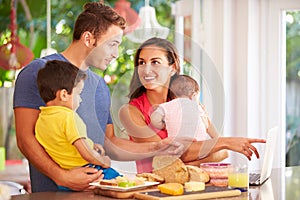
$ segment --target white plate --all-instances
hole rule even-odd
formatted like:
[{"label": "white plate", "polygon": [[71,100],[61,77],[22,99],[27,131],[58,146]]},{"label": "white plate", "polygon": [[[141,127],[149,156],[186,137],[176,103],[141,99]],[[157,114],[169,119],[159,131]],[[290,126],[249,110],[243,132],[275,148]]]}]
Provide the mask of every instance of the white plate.
[{"label": "white plate", "polygon": [[144,189],[150,186],[158,185],[160,183],[158,182],[153,182],[145,181],[145,184],[143,185],[134,186],[130,187],[122,187],[114,186],[104,185],[100,185],[99,182],[91,183],[89,184],[95,186],[96,186],[102,189],[103,190],[107,190],[116,191],[125,192],[137,190]]}]

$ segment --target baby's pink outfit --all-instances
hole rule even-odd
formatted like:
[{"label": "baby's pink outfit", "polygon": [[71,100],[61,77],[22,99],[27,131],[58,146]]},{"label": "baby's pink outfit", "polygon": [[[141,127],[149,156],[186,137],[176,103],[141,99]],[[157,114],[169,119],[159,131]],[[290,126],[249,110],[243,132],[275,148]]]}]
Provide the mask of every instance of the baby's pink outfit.
[{"label": "baby's pink outfit", "polygon": [[195,101],[191,100],[187,98],[177,98],[165,103],[160,104],[158,108],[153,112],[158,112],[164,117],[163,119],[165,123],[167,132],[168,132],[168,137],[189,137],[193,138],[197,140],[204,140],[210,138],[207,133],[208,123],[208,115],[201,106]]}]

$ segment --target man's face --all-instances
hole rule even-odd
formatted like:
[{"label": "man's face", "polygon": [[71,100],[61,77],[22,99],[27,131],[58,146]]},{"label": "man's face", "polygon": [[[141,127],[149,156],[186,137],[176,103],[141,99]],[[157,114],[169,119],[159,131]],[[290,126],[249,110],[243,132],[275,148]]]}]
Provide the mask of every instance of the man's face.
[{"label": "man's face", "polygon": [[86,62],[87,66],[92,66],[97,68],[101,70],[105,70],[106,69],[108,64],[118,57],[118,48],[122,41],[123,30],[119,27],[115,25],[111,25],[105,34],[100,36],[97,40],[96,46],[92,49],[88,56],[87,55]]}]

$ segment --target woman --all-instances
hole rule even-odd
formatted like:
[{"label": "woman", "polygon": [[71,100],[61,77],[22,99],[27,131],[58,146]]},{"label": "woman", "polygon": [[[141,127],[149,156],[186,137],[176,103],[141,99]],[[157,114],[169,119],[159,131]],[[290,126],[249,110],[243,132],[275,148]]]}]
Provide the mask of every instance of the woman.
[{"label": "woman", "polygon": [[[165,39],[155,38],[151,38],[143,43],[139,48],[136,53],[134,61],[134,73],[130,85],[130,91],[129,93],[130,103],[121,107],[119,115],[121,121],[132,141],[143,143],[142,142],[158,141],[169,136],[165,130],[158,130],[150,126],[150,116],[156,105],[163,103],[172,99],[172,95],[169,86],[172,81],[179,73],[180,69],[178,53],[174,45]],[[228,138],[218,137],[207,142],[201,141],[193,142],[189,141],[187,145],[187,149],[181,158],[185,163],[192,164],[199,164],[200,162],[215,161],[220,161],[227,157],[227,152],[220,150],[227,149],[242,153],[250,160],[253,153],[259,158],[258,150],[250,143],[257,142],[265,142],[265,140],[258,139],[238,138]],[[136,161],[138,173],[148,172],[152,172],[152,158]],[[207,130],[214,136],[217,132],[212,123]]]}]

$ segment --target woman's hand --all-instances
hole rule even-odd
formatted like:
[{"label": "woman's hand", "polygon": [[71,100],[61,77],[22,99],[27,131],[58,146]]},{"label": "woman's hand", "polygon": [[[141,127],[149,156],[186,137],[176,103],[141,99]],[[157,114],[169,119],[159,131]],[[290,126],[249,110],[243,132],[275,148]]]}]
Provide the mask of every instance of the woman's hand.
[{"label": "woman's hand", "polygon": [[177,155],[181,156],[186,150],[194,140],[193,138],[183,137],[178,137],[174,138],[168,137],[170,138],[166,138],[158,142],[154,142],[153,149],[155,151],[159,151],[158,155]]},{"label": "woman's hand", "polygon": [[264,139],[251,138],[233,137],[219,137],[220,141],[225,145],[225,148],[233,151],[238,152],[245,155],[250,161],[253,154],[253,153],[255,154],[257,158],[259,158],[259,154],[257,150],[252,144],[253,143],[264,143],[267,141]]}]

